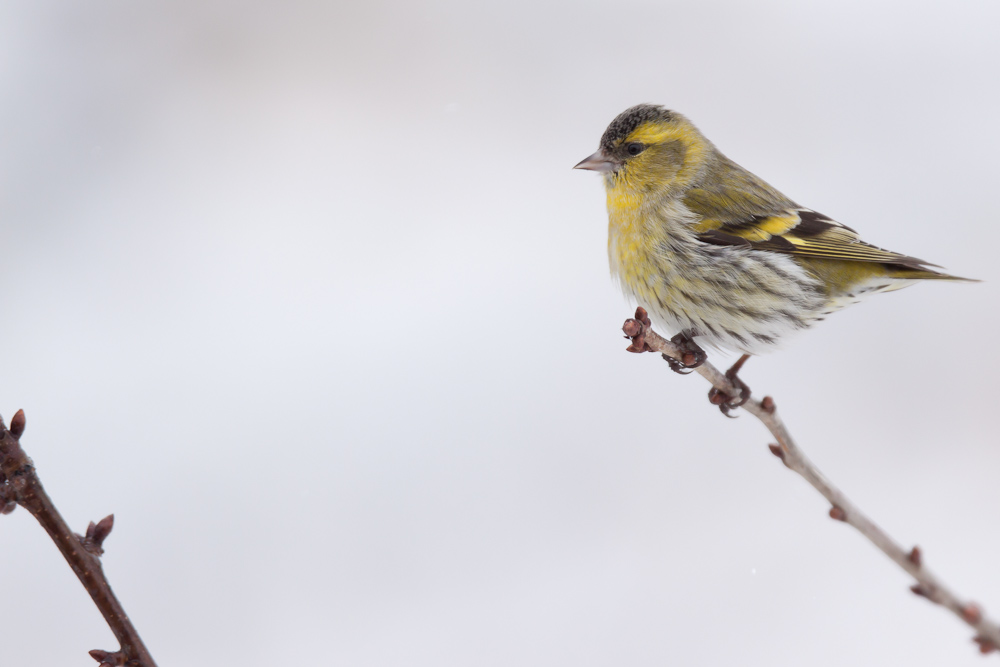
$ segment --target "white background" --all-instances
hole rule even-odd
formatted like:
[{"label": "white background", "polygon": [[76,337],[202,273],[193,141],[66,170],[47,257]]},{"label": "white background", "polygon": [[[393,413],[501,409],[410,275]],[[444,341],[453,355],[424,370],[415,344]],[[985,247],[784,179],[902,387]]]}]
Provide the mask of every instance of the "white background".
[{"label": "white background", "polygon": [[[594,150],[607,122],[630,104],[655,101],[687,114],[725,153],[796,199],[861,231],[866,239],[986,282],[921,285],[850,308],[768,357],[751,360],[742,376],[758,394],[773,393],[790,428],[814,460],[902,544],[920,543],[930,568],[1000,617],[1000,444],[997,437],[1000,210],[998,204],[1000,5],[983,2],[534,2],[472,3],[32,2],[0,6],[0,369],[0,413],[27,410],[25,445],[52,496],[74,529],[114,512],[104,567],[159,665],[543,666],[664,665],[981,665],[968,627],[908,592],[909,578],[849,528],[829,520],[824,500],[767,452],[768,433],[749,416],[727,421],[707,404],[704,380],[677,376],[653,355],[628,355],[619,328],[632,309],[608,279],[604,194],[598,177],[569,168]],[[87,649],[118,647],[87,595],[40,527],[23,509],[0,519],[3,665],[87,665]]]}]

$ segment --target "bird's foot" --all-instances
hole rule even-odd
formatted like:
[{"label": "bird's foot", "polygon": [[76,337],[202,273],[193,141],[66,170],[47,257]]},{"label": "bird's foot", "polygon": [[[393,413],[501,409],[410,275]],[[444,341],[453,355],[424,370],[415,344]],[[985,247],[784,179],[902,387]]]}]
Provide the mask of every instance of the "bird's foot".
[{"label": "bird's foot", "polygon": [[751,389],[738,377],[738,373],[750,355],[744,354],[724,375],[737,392],[736,396],[730,395],[713,386],[708,395],[711,404],[718,406],[723,414],[731,418],[730,411],[743,405],[748,401],[751,395]]},{"label": "bird's foot", "polygon": [[689,374],[691,370],[700,366],[707,360],[707,353],[699,346],[694,341],[692,336],[685,332],[683,332],[674,336],[669,340],[680,349],[681,359],[679,360],[665,354],[661,355],[673,371],[679,374]]}]

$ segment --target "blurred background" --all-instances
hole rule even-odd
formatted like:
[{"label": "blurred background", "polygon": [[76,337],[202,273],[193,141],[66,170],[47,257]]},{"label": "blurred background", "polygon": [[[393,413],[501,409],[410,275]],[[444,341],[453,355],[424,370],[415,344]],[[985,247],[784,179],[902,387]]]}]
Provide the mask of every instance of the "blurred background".
[{"label": "blurred background", "polygon": [[[607,123],[628,105],[653,101],[688,114],[723,151],[797,200],[860,230],[868,240],[986,281],[981,284],[932,284],[870,299],[749,365],[742,376],[759,395],[772,393],[795,437],[820,467],[904,545],[920,544],[929,568],[1000,617],[997,401],[1000,214],[996,205],[1000,55],[997,2],[500,2],[31,2],[0,5],[0,212],[2,216],[0,413],[27,412],[25,446],[52,497],[75,530],[113,511],[117,521],[103,561],[111,582],[159,664],[512,665],[980,665],[968,627],[908,592],[909,578],[851,529],[828,519],[826,501],[767,452],[768,433],[750,416],[728,421],[706,402],[707,383],[675,375],[653,355],[627,355],[619,327],[633,309],[608,278],[604,191],[599,178],[570,168],[594,150]],[[118,647],[104,622],[46,534],[23,509],[0,519],[3,664],[89,665],[88,649]]]}]

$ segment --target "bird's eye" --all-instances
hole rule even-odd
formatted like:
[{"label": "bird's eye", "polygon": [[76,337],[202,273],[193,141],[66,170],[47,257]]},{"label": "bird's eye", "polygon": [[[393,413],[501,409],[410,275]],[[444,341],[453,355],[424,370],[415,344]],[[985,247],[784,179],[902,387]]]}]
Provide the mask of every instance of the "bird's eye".
[{"label": "bird's eye", "polygon": [[631,142],[626,145],[626,149],[627,153],[631,156],[635,156],[642,152],[645,148],[644,144],[637,142]]}]

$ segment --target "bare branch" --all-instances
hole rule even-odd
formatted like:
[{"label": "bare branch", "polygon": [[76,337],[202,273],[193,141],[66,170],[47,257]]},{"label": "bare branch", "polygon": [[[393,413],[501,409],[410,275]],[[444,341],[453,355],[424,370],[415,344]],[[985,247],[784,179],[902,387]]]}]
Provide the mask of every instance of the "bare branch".
[{"label": "bare branch", "polygon": [[[766,395],[761,401],[752,399],[741,407],[762,422],[778,442],[768,447],[789,469],[799,474],[831,503],[830,517],[852,526],[917,581],[911,588],[913,592],[949,610],[977,631],[974,640],[983,654],[1000,649],[1000,626],[985,616],[977,604],[967,601],[963,601],[923,565],[923,556],[918,546],[906,551],[867,516],[819,471],[797,446],[777,413],[773,399]],[[634,352],[653,351],[683,362],[681,349],[652,330],[645,310],[639,307],[634,319],[627,319],[622,329],[633,342],[627,349]],[[739,392],[718,369],[706,362],[694,369],[719,390],[729,395],[735,395]]]},{"label": "bare branch", "polygon": [[17,503],[30,512],[49,534],[98,607],[121,645],[120,651],[111,652],[92,650],[89,654],[103,666],[156,667],[152,658],[112,590],[104,574],[99,557],[103,552],[102,544],[110,533],[113,525],[113,514],[95,524],[91,522],[84,537],[74,534],[65,522],[44,490],[32,462],[20,446],[19,439],[24,430],[26,422],[24,412],[20,409],[12,419],[9,431],[0,417],[0,513],[10,513]]}]

